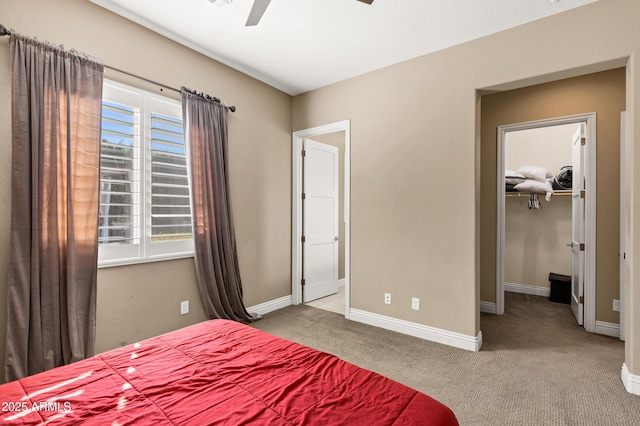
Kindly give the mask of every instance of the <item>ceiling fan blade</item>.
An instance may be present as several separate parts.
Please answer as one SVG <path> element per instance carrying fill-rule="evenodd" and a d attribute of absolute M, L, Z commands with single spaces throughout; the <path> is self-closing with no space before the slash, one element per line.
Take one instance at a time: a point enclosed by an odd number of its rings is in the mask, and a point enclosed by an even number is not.
<path fill-rule="evenodd" d="M 357 0 L 359 1 L 367 4 L 370 5 L 372 4 L 374 0 Z"/>
<path fill-rule="evenodd" d="M 245 26 L 254 26 L 258 24 L 271 1 L 272 0 L 254 0 L 253 5 L 247 20 Z"/>

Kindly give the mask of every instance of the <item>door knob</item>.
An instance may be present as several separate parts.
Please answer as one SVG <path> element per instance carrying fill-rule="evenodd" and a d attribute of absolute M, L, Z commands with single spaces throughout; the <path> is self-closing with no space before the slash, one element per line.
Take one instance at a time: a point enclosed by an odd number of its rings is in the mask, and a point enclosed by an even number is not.
<path fill-rule="evenodd" d="M 337 237 L 336 235 L 334 238 L 334 241 L 338 241 L 339 239 L 338 235 Z"/>

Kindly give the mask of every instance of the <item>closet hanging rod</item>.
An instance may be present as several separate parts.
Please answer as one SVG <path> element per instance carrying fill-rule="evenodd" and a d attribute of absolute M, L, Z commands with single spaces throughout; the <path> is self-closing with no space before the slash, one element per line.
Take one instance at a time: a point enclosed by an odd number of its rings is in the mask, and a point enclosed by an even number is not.
<path fill-rule="evenodd" d="M 113 71 L 121 73 L 129 76 L 149 83 L 155 85 L 174 91 L 181 94 L 181 90 L 149 79 L 144 77 L 139 76 L 130 72 L 105 64 L 104 67 Z M 7 36 L 11 34 L 11 33 L 5 26 L 0 24 L 0 36 Z M 221 103 L 221 102 L 218 98 L 203 94 L 202 96 L 208 99 L 214 100 Z M 233 112 L 237 111 L 235 106 L 229 106 L 229 111 Z M 196 93 L 195 92 L 188 90 L 192 93 Z"/>
<path fill-rule="evenodd" d="M 527 197 L 532 193 L 526 192 L 505 192 L 505 196 L 508 197 Z M 562 190 L 558 191 L 554 191 L 552 194 L 553 197 L 560 196 L 572 196 L 572 191 L 570 190 Z M 535 194 L 542 195 L 546 195 L 543 193 L 533 193 Z"/>

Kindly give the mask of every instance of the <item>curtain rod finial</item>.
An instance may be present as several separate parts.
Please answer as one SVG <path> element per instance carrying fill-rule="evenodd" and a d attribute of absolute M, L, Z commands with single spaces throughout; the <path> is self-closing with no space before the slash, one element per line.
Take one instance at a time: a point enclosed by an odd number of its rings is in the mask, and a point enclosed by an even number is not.
<path fill-rule="evenodd" d="M 3 25 L 0 24 L 0 36 L 3 36 L 10 35 L 10 31 Z"/>
<path fill-rule="evenodd" d="M 230 106 L 229 109 L 231 112 L 235 112 L 236 111 L 236 107 L 234 106 Z"/>

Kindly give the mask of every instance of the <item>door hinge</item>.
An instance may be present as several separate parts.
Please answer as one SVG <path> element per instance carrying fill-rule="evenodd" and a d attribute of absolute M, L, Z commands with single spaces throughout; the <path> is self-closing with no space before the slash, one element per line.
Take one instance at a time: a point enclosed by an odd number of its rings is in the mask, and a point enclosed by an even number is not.
<path fill-rule="evenodd" d="M 580 198 L 583 199 L 585 198 L 585 192 L 586 191 L 582 190 L 580 192 Z"/>
<path fill-rule="evenodd" d="M 584 304 L 584 296 L 580 296 L 579 298 L 579 302 L 580 304 Z"/>
<path fill-rule="evenodd" d="M 301 285 L 304 286 L 305 286 L 305 280 L 303 277 L 301 280 Z"/>
<path fill-rule="evenodd" d="M 302 199 L 305 200 L 306 198 L 306 193 L 303 192 L 302 195 Z"/>
<path fill-rule="evenodd" d="M 585 245 L 584 243 L 580 243 L 580 251 L 585 251 Z"/>
<path fill-rule="evenodd" d="M 581 139 L 581 145 L 584 145 L 582 146 L 586 145 L 586 139 L 587 138 L 583 137 Z"/>
<path fill-rule="evenodd" d="M 304 157 L 306 156 L 306 151 L 304 150 L 301 151 L 301 156 Z"/>
<path fill-rule="evenodd" d="M 301 240 L 302 243 L 306 242 L 306 240 L 305 236 L 303 236 L 302 235 Z"/>

